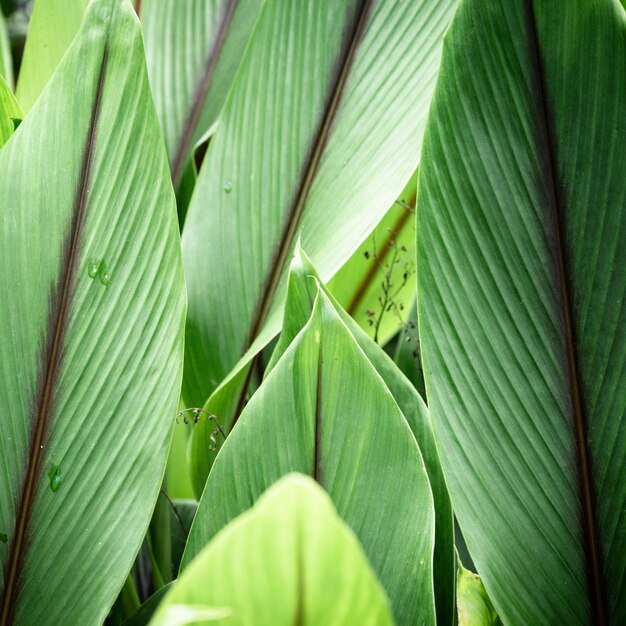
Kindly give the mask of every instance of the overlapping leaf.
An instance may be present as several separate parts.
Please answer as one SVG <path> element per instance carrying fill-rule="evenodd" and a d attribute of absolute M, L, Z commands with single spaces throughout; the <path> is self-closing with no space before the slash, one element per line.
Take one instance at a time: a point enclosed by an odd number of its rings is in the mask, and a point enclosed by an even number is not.
<path fill-rule="evenodd" d="M 244 626 L 310 624 L 345 626 L 391 626 L 392 620 L 387 599 L 352 531 L 339 519 L 330 498 L 310 479 L 295 474 L 284 478 L 262 495 L 252 509 L 228 524 L 198 555 L 184 572 L 157 612 L 152 626 L 169 625 L 171 612 L 176 606 L 195 607 L 225 607 L 226 617 L 218 623 Z"/>
<path fill-rule="evenodd" d="M 4 79 L 0 74 L 0 148 L 5 144 L 21 122 L 23 118 L 23 113 L 8 85 Z"/>
<path fill-rule="evenodd" d="M 0 465 L 3 469 L 0 493 L 1 624 L 67 623 L 100 624 L 120 589 L 144 535 L 162 478 L 180 386 L 185 300 L 173 194 L 161 135 L 150 96 L 139 24 L 130 4 L 124 0 L 93 0 L 83 28 L 32 111 L 0 153 L 0 278 L 5 296 L 0 301 Z"/>
<path fill-rule="evenodd" d="M 251 506 L 265 489 L 284 474 L 294 471 L 311 475 L 329 492 L 340 514 L 356 533 L 373 567 L 390 598 L 398 624 L 434 623 L 432 564 L 434 537 L 433 501 L 423 460 L 410 428 L 385 384 L 338 315 L 324 293 L 320 292 L 310 320 L 289 346 L 244 410 L 239 420 L 218 454 L 199 505 L 183 560 L 183 567 L 230 520 Z"/>
<path fill-rule="evenodd" d="M 325 280 L 331 277 L 365 238 L 399 194 L 417 165 L 423 126 L 440 55 L 440 39 L 455 6 L 455 0 L 398 2 L 375 0 L 324 0 L 266 1 L 202 167 L 183 233 L 183 251 L 190 302 L 187 334 L 185 400 L 190 406 L 200 406 L 247 352 L 251 355 L 279 331 L 287 268 L 299 233 Z"/>
<path fill-rule="evenodd" d="M 621 624 L 626 614 L 626 385 L 626 272 L 626 181 L 622 149 L 626 143 L 626 13 L 616 0 L 573 0 L 564 3 L 518 0 L 468 0 L 462 4 L 446 37 L 444 60 L 428 126 L 418 188 L 418 254 L 420 329 L 429 402 L 452 499 L 470 551 L 492 600 L 504 621 L 513 624 Z"/>

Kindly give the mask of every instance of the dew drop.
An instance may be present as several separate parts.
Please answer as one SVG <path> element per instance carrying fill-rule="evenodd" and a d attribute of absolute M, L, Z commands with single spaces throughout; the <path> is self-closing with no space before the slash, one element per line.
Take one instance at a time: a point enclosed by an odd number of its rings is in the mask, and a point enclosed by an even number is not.
<path fill-rule="evenodd" d="M 94 278 L 95 278 L 98 273 L 99 269 L 99 262 L 95 260 L 90 260 L 87 267 L 88 276 L 93 279 Z"/>
<path fill-rule="evenodd" d="M 106 263 L 103 261 L 99 264 L 98 275 L 100 281 L 102 285 L 107 286 L 110 281 L 110 275 L 107 269 Z"/>
<path fill-rule="evenodd" d="M 225 193 L 229 193 L 231 192 L 233 187 L 232 182 L 233 181 L 229 181 L 225 184 L 224 189 Z"/>
<path fill-rule="evenodd" d="M 59 489 L 62 479 L 59 466 L 53 464 L 48 472 L 48 476 L 50 480 L 50 487 L 53 492 L 55 492 Z"/>
<path fill-rule="evenodd" d="M 3 533 L 0 533 L 0 543 L 4 543 L 5 545 L 8 541 L 8 537 L 7 534 Z"/>

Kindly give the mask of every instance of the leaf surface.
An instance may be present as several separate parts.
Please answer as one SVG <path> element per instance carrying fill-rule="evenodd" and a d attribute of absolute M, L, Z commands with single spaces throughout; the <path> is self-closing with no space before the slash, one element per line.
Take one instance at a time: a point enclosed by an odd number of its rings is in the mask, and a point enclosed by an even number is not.
<path fill-rule="evenodd" d="M 398 2 L 378 0 L 321 0 L 317 2 L 268 0 L 264 6 L 201 169 L 183 233 L 183 250 L 189 299 L 184 397 L 189 406 L 201 406 L 252 345 L 260 350 L 279 330 L 289 262 L 299 234 L 325 281 L 347 260 L 395 200 L 416 167 L 427 109 L 439 63 L 441 37 L 456 4 L 455 0 Z"/>
<path fill-rule="evenodd" d="M 13 85 L 13 67 L 11 49 L 5 19 L 0 11 L 0 76 L 4 78 L 7 83 L 10 87 Z"/>
<path fill-rule="evenodd" d="M 421 454 L 409 427 L 388 388 L 358 345 L 326 296 L 320 291 L 311 319 L 289 346 L 244 410 L 240 419 L 219 452 L 208 479 L 190 534 L 183 561 L 183 568 L 217 532 L 233 518 L 250 507 L 266 488 L 286 473 L 297 471 L 314 477 L 330 494 L 341 516 L 355 532 L 390 599 L 398 624 L 434 623 L 432 560 L 434 541 L 434 521 L 433 500 Z"/>
<path fill-rule="evenodd" d="M 100 624 L 123 584 L 146 531 L 163 475 L 180 387 L 185 299 L 174 198 L 161 136 L 150 95 L 139 23 L 128 1 L 93 0 L 80 33 L 42 95 L 9 143 L 0 152 L 0 280 L 5 298 L 0 299 L 0 462 L 4 477 L 0 484 L 0 530 L 8 540 L 0 545 L 1 587 L 0 624 L 66 623 Z"/>
<path fill-rule="evenodd" d="M 227 525 L 198 555 L 183 573 L 159 609 L 152 626 L 171 624 L 166 618 L 172 605 L 230 607 L 232 615 L 218 622 L 234 626 L 290 626 L 294 624 L 318 624 L 342 626 L 389 626 L 393 624 L 387 598 L 353 532 L 339 517 L 331 500 L 311 479 L 294 474 L 285 477 L 263 494 L 251 509 Z"/>
<path fill-rule="evenodd" d="M 615 0 L 575 0 L 565 3 L 491 0 L 463 2 L 446 37 L 444 59 L 428 125 L 418 187 L 418 229 L 419 318 L 427 391 L 444 469 L 456 513 L 475 564 L 500 616 L 507 624 L 621 624 L 626 614 L 626 385 L 626 294 L 626 184 L 622 155 L 626 137 L 626 14 Z"/>
<path fill-rule="evenodd" d="M 0 74 L 0 149 L 5 144 L 21 122 L 24 116 L 22 111 L 7 83 Z"/>

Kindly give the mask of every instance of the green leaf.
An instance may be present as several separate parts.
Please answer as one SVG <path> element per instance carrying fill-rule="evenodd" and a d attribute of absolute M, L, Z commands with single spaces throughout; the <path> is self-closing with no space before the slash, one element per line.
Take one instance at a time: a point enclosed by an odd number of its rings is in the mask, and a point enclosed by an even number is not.
<path fill-rule="evenodd" d="M 4 78 L 9 86 L 12 87 L 14 78 L 13 75 L 13 64 L 10 44 L 4 16 L 0 10 L 0 77 Z"/>
<path fill-rule="evenodd" d="M 17 83 L 16 95 L 24 111 L 28 113 L 48 82 L 77 33 L 90 0 L 35 0 Z"/>
<path fill-rule="evenodd" d="M 615 0 L 573 0 L 564 3 L 518 0 L 467 0 L 462 4 L 447 35 L 443 63 L 429 121 L 418 190 L 418 231 L 419 317 L 427 390 L 439 447 L 454 507 L 476 566 L 503 621 L 513 624 L 619 624 L 626 614 L 626 420 L 626 325 L 624 300 L 626 289 L 626 181 L 623 156 L 626 134 L 626 15 Z"/>
<path fill-rule="evenodd" d="M 279 331 L 289 262 L 299 234 L 325 280 L 329 279 L 345 262 L 384 215 L 416 168 L 426 114 L 439 63 L 441 36 L 456 4 L 456 0 L 396 2 L 381 0 L 321 0 L 315 2 L 266 1 L 203 164 L 183 231 L 183 251 L 189 297 L 184 396 L 188 406 L 201 406 L 247 351 L 248 361 Z"/>
<path fill-rule="evenodd" d="M 433 501 L 423 460 L 411 431 L 390 392 L 325 295 L 320 291 L 311 319 L 285 352 L 251 400 L 217 456 L 200 502 L 183 559 L 183 568 L 216 533 L 232 519 L 250 507 L 266 488 L 286 473 L 294 471 L 311 475 L 329 492 L 340 514 L 356 533 L 390 599 L 398 623 L 434 624 L 432 565 L 434 538 Z"/>
<path fill-rule="evenodd" d="M 157 111 L 164 133 L 175 187 L 178 187 L 194 146 L 217 119 L 240 62 L 260 9 L 264 0 L 142 0 L 140 11 L 145 40 L 149 75 Z"/>
<path fill-rule="evenodd" d="M 459 626 L 495 626 L 501 623 L 481 580 L 478 575 L 464 568 L 459 560 L 457 574 L 457 599 L 458 621 Z"/>
<path fill-rule="evenodd" d="M 415 270 L 415 218 L 414 214 L 417 177 L 416 171 L 396 202 L 391 207 L 378 225 L 328 284 L 330 290 L 345 309 L 374 340 L 384 346 L 405 324 L 410 311 L 410 303 L 414 300 L 416 291 Z"/>
<path fill-rule="evenodd" d="M 101 623 L 122 586 L 147 528 L 162 479 L 180 387 L 185 301 L 174 196 L 158 123 L 150 95 L 139 24 L 130 4 L 122 0 L 93 0 L 80 33 L 42 95 L 11 140 L 0 150 L 0 277 L 6 297 L 0 298 L 0 464 L 4 470 L 0 488 L 0 531 L 8 535 L 8 543 L 0 545 L 1 588 L 0 625 L 41 623 L 72 624 Z"/>
<path fill-rule="evenodd" d="M 123 622 L 123 626 L 146 626 L 155 613 L 161 602 L 166 594 L 174 586 L 174 580 L 162 587 L 148 598 L 128 619 Z"/>
<path fill-rule="evenodd" d="M 296 474 L 287 476 L 261 496 L 251 509 L 227 525 L 198 555 L 183 573 L 159 609 L 152 626 L 169 625 L 167 609 L 175 605 L 197 606 L 223 606 L 232 608 L 232 618 L 223 620 L 226 624 L 256 626 L 262 624 L 277 626 L 297 624 L 335 624 L 345 626 L 389 626 L 393 624 L 386 596 L 370 567 L 361 547 L 352 531 L 338 516 L 331 500 L 311 479 Z"/>
<path fill-rule="evenodd" d="M 5 80 L 0 74 L 0 149 L 7 142 L 9 138 L 17 128 L 23 118 L 23 113 L 18 103 Z"/>
<path fill-rule="evenodd" d="M 410 308 L 410 312 L 406 324 L 399 335 L 397 341 L 394 352 L 394 362 L 407 378 L 411 381 L 421 397 L 426 397 L 422 362 L 418 331 L 417 306 L 417 302 L 415 299 Z"/>

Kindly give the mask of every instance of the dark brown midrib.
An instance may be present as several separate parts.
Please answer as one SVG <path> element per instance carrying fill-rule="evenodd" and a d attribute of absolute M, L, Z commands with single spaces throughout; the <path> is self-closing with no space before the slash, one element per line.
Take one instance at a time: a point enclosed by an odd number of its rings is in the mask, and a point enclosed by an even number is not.
<path fill-rule="evenodd" d="M 248 349 L 256 337 L 266 319 L 282 275 L 285 269 L 291 252 L 294 246 L 308 196 L 329 138 L 331 129 L 341 101 L 346 83 L 352 67 L 358 47 L 368 21 L 372 0 L 363 0 L 346 42 L 346 46 L 339 63 L 336 78 L 315 136 L 301 174 L 300 182 L 285 221 L 277 249 L 265 279 L 260 299 L 255 310 L 243 352 Z"/>
<path fill-rule="evenodd" d="M 349 315 L 354 316 L 364 297 L 379 271 L 379 265 L 374 261 L 370 266 L 367 273 L 360 282 L 346 310 Z M 382 246 L 380 255 L 376 252 L 380 264 L 383 264 L 391 249 L 390 244 L 398 235 L 412 214 L 405 208 L 402 213 L 390 230 Z M 413 194 L 410 200 L 409 205 L 414 209 L 417 195 Z"/>
<path fill-rule="evenodd" d="M 346 82 L 350 73 L 356 52 L 366 27 L 373 0 L 363 0 L 360 9 L 355 17 L 354 24 L 346 40 L 345 50 L 339 61 L 337 75 L 301 175 L 299 186 L 293 200 L 284 225 L 277 250 L 265 279 L 260 299 L 254 312 L 249 332 L 242 351 L 243 355 L 252 344 L 266 319 L 280 280 L 295 242 L 299 226 L 303 216 L 304 207 L 322 156 L 330 135 L 331 128 L 342 98 Z M 250 369 L 243 383 L 229 430 L 235 425 L 244 406 L 245 400 L 252 377 L 251 373 L 256 356 L 251 361 Z"/>
<path fill-rule="evenodd" d="M 174 189 L 176 189 L 180 181 L 189 148 L 204 105 L 207 92 L 215 71 L 238 0 L 229 0 L 226 7 L 216 38 L 211 49 L 208 54 L 202 78 L 195 94 L 189 114 L 185 123 L 180 141 L 172 163 L 171 171 Z"/>
<path fill-rule="evenodd" d="M 562 318 L 573 424 L 582 512 L 582 520 L 592 608 L 596 626 L 607 626 L 606 601 L 603 588 L 601 558 L 599 551 L 596 511 L 589 451 L 587 447 L 587 429 L 586 418 L 581 399 L 580 381 L 575 344 L 575 332 L 572 321 L 571 304 L 567 280 L 567 263 L 565 258 L 562 240 L 563 227 L 562 222 L 565 205 L 556 177 L 557 171 L 556 167 L 555 144 L 551 131 L 553 127 L 548 110 L 545 85 L 545 74 L 542 64 L 535 16 L 531 0 L 525 2 L 531 40 L 531 50 L 536 76 L 539 105 L 543 114 L 540 120 L 542 126 L 541 130 L 547 151 L 546 164 L 550 180 L 551 202 L 550 210 L 554 236 L 554 260 L 558 283 Z"/>
<path fill-rule="evenodd" d="M 27 533 L 37 484 L 42 472 L 41 463 L 44 443 L 51 411 L 54 393 L 57 382 L 62 350 L 68 322 L 69 307 L 76 277 L 86 211 L 97 130 L 98 119 L 100 114 L 103 87 L 108 57 L 108 48 L 105 44 L 92 114 L 83 156 L 73 211 L 69 240 L 65 245 L 65 251 L 60 270 L 61 282 L 56 296 L 51 298 L 51 308 L 50 339 L 44 359 L 39 388 L 38 400 L 34 417 L 35 428 L 33 433 L 19 506 L 14 537 L 12 543 L 5 575 L 5 585 L 0 614 L 0 626 L 6 626 L 11 622 L 27 539 Z"/>

